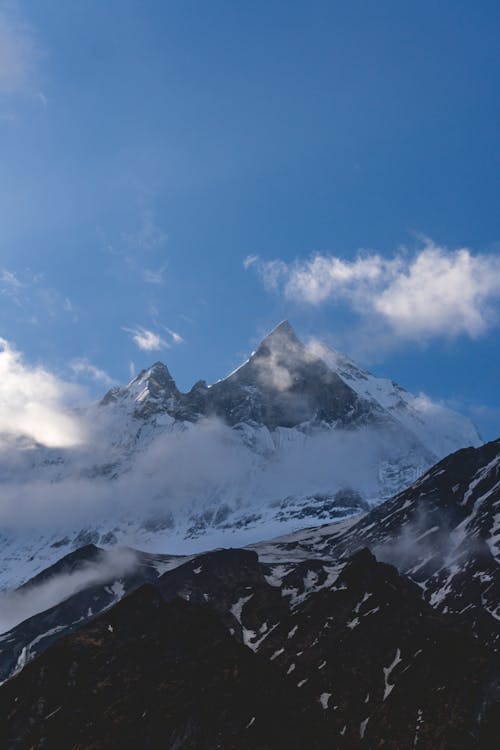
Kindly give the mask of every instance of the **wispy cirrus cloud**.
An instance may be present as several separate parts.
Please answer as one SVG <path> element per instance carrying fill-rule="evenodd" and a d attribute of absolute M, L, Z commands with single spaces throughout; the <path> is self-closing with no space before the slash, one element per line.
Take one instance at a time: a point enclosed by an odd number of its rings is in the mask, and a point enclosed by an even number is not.
<path fill-rule="evenodd" d="M 150 352 L 170 348 L 172 343 L 178 344 L 183 342 L 183 337 L 176 332 L 160 323 L 156 323 L 158 327 L 168 334 L 170 341 L 162 334 L 156 331 L 150 330 L 142 326 L 136 326 L 132 328 L 123 327 L 123 330 L 129 334 L 139 349 Z"/>
<path fill-rule="evenodd" d="M 140 224 L 139 229 L 135 232 L 124 233 L 122 239 L 130 249 L 143 251 L 153 251 L 163 247 L 168 239 L 168 235 L 156 222 L 152 208 L 146 207 L 141 211 Z"/>
<path fill-rule="evenodd" d="M 2 289 L 20 289 L 23 285 L 14 273 L 6 269 L 2 269 L 0 272 L 0 282 Z"/>
<path fill-rule="evenodd" d="M 123 330 L 129 334 L 136 345 L 140 350 L 149 352 L 162 350 L 171 346 L 160 334 L 140 326 L 134 328 L 128 328 L 124 327 Z"/>
<path fill-rule="evenodd" d="M 109 386 L 116 384 L 116 380 L 111 377 L 106 371 L 98 367 L 86 358 L 84 357 L 73 360 L 70 364 L 70 368 L 73 373 L 78 376 L 85 376 L 104 385 Z"/>
<path fill-rule="evenodd" d="M 13 94 L 27 89 L 32 80 L 39 54 L 33 28 L 24 22 L 14 10 L 12 5 L 0 7 L 0 94 Z"/>
<path fill-rule="evenodd" d="M 142 275 L 143 281 L 150 284 L 157 285 L 162 285 L 164 281 L 164 275 L 167 265 L 165 264 L 159 268 L 155 270 L 147 268 L 142 271 Z"/>
<path fill-rule="evenodd" d="M 13 303 L 23 310 L 29 322 L 40 325 L 40 318 L 56 319 L 62 316 L 70 316 L 75 324 L 79 319 L 78 309 L 70 298 L 49 284 L 44 273 L 17 272 L 4 268 L 0 270 L 0 297 Z"/>
<path fill-rule="evenodd" d="M 104 251 L 108 254 L 117 258 L 128 272 L 133 274 L 135 278 L 153 286 L 159 286 L 163 285 L 168 263 L 165 257 L 165 245 L 168 239 L 168 235 L 156 221 L 153 210 L 148 207 L 143 207 L 139 216 L 137 230 L 128 232 L 122 232 L 118 240 L 111 242 L 104 238 Z"/>
<path fill-rule="evenodd" d="M 243 261 L 243 266 L 245 270 L 247 270 L 254 265 L 259 266 L 260 262 L 260 260 L 259 256 L 254 254 L 249 254 L 251 255 L 247 255 Z"/>
<path fill-rule="evenodd" d="M 6 268 L 0 270 L 0 295 L 7 297 L 14 301 L 18 306 L 22 306 L 21 303 L 23 284 L 16 275 L 16 274 Z"/>
<path fill-rule="evenodd" d="M 414 255 L 401 252 L 389 257 L 369 252 L 361 253 L 352 261 L 332 255 L 316 254 L 307 260 L 288 263 L 279 260 L 265 261 L 255 256 L 245 259 L 244 267 L 256 269 L 266 289 L 282 293 L 286 298 L 299 303 L 316 306 L 329 302 L 346 305 L 364 319 L 383 324 L 392 336 L 400 340 L 427 341 L 436 337 L 455 337 L 462 334 L 476 339 L 499 321 L 498 308 L 500 300 L 500 256 L 491 254 L 475 254 L 467 248 L 452 250 L 426 239 L 424 246 Z"/>
<path fill-rule="evenodd" d="M 178 333 L 169 328 L 165 327 L 165 329 L 167 332 L 171 337 L 174 343 L 179 344 L 183 342 L 184 340 L 182 336 Z"/>

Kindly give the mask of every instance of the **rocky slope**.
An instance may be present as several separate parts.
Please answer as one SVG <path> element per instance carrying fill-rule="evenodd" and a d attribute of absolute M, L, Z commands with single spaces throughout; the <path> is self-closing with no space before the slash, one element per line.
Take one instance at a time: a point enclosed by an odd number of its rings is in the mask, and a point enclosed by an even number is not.
<path fill-rule="evenodd" d="M 0 744 L 5 748 L 180 748 L 259 748 L 263 750 L 325 746 L 319 706 L 305 706 L 298 692 L 270 662 L 257 656 L 236 641 L 209 611 L 179 599 L 167 604 L 154 588 L 143 587 L 91 624 L 59 643 L 2 688 L 0 714 Z"/>
<path fill-rule="evenodd" d="M 277 540 L 271 545 L 262 544 L 254 546 L 262 559 L 274 560 L 291 552 L 302 557 L 317 557 L 338 560 L 364 546 L 368 547 L 381 559 L 391 563 L 420 586 L 427 601 L 439 611 L 460 615 L 485 637 L 498 643 L 500 614 L 500 439 L 475 449 L 463 449 L 442 460 L 409 488 L 357 520 L 321 527 Z"/>
<path fill-rule="evenodd" d="M 109 724 L 112 720 L 117 742 L 136 736 L 150 701 L 152 709 L 148 746 L 159 747 L 165 737 L 175 737 L 174 747 L 205 747 L 199 733 L 214 738 L 208 711 L 220 725 L 219 747 L 293 747 L 288 728 L 300 739 L 304 732 L 317 747 L 449 750 L 495 747 L 500 727 L 500 668 L 498 660 L 500 581 L 499 569 L 500 440 L 478 448 L 459 451 L 440 462 L 408 489 L 356 520 L 310 529 L 246 549 L 218 550 L 187 558 L 136 553 L 133 560 L 113 560 L 112 554 L 90 546 L 67 556 L 19 591 L 30 599 L 38 589 L 87 571 L 81 590 L 69 591 L 62 601 L 16 625 L 0 638 L 0 669 L 4 679 L 11 677 L 0 690 L 0 735 L 6 747 L 52 746 L 62 737 L 67 747 L 109 747 Z M 198 671 L 190 656 L 160 638 L 156 617 L 161 617 L 161 632 L 178 634 L 185 627 L 196 641 L 211 621 L 235 646 L 231 669 L 209 637 L 207 643 L 215 658 L 190 644 L 189 648 L 208 668 Z M 272 685 L 284 699 L 272 716 L 295 716 L 280 734 L 264 707 L 230 681 L 239 674 L 251 693 L 260 684 Z M 135 651 L 145 639 L 158 650 L 158 670 L 152 665 L 152 654 Z M 259 721 L 270 730 L 259 735 L 245 733 Z M 192 693 L 196 681 L 196 702 L 172 699 Z M 164 654 L 171 648 L 175 654 L 175 670 Z M 188 727 L 182 701 L 186 701 L 192 720 Z M 158 593 L 144 593 L 141 583 L 146 582 Z M 83 698 L 91 691 L 90 705 Z M 275 706 L 271 693 L 266 703 Z"/>
<path fill-rule="evenodd" d="M 317 747 L 467 750 L 495 747 L 499 718 L 497 656 L 472 635 L 458 618 L 437 613 L 422 599 L 420 590 L 389 565 L 378 563 L 366 549 L 348 559 L 335 583 L 310 587 L 311 578 L 320 579 L 321 567 L 306 565 L 290 574 L 281 590 L 268 581 L 255 553 L 240 551 L 214 552 L 162 575 L 153 588 L 141 588 L 95 620 L 53 646 L 0 688 L 0 739 L 4 748 L 56 747 L 106 747 L 246 748 Z M 309 581 L 309 592 L 299 590 Z"/>

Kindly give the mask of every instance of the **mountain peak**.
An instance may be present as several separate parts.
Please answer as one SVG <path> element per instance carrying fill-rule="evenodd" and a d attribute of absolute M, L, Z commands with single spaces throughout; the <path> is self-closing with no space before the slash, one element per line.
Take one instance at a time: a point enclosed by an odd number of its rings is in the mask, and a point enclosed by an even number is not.
<path fill-rule="evenodd" d="M 263 347 L 270 348 L 281 347 L 289 345 L 304 347 L 302 343 L 295 332 L 292 326 L 288 320 L 283 320 L 264 337 L 257 350 L 258 351 Z"/>
<path fill-rule="evenodd" d="M 251 360 L 258 360 L 278 357 L 288 363 L 292 360 L 302 359 L 307 358 L 306 348 L 295 332 L 288 320 L 284 320 L 269 333 L 266 335 L 252 355 Z"/>
<path fill-rule="evenodd" d="M 144 371 L 142 371 L 150 375 L 156 375 L 161 377 L 167 375 L 165 376 L 171 377 L 167 366 L 161 361 L 157 361 Z"/>
<path fill-rule="evenodd" d="M 173 383 L 175 385 L 174 381 L 166 365 L 160 361 L 157 361 L 150 367 L 141 371 L 134 379 L 130 385 L 147 382 L 149 384 L 153 384 L 160 388 L 171 387 Z"/>
<path fill-rule="evenodd" d="M 290 323 L 287 319 L 283 319 L 279 324 L 275 326 L 265 338 L 271 337 L 277 334 L 282 335 L 290 335 L 296 337 L 295 331 Z"/>
<path fill-rule="evenodd" d="M 174 419 L 195 422 L 203 416 L 216 416 L 230 425 L 245 423 L 264 425 L 270 429 L 278 427 L 294 427 L 308 423 L 345 427 L 380 425 L 401 429 L 407 440 L 417 441 L 425 457 L 425 465 L 429 465 L 431 457 L 441 457 L 464 445 L 478 445 L 480 440 L 475 429 L 468 420 L 444 408 L 412 395 L 390 380 L 375 377 L 344 355 L 316 341 L 306 344 L 301 341 L 289 321 L 285 319 L 268 333 L 248 359 L 224 378 L 209 386 L 201 380 L 187 393 L 179 391 L 166 365 L 158 361 L 142 371 L 125 388 L 113 388 L 102 400 L 102 405 L 125 402 L 135 415 L 147 420 L 152 414 L 165 413 Z"/>
<path fill-rule="evenodd" d="M 158 361 L 154 363 L 153 363 L 149 369 L 150 369 L 150 371 L 156 370 L 161 371 L 165 371 L 169 372 L 167 367 L 163 362 L 159 361 Z"/>

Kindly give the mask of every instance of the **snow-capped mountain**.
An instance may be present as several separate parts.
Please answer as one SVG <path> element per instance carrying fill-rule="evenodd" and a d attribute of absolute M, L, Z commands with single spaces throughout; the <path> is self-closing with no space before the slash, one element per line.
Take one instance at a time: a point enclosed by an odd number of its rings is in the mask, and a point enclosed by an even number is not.
<path fill-rule="evenodd" d="M 290 532 L 318 522 L 327 523 L 359 513 L 407 486 L 438 459 L 460 446 L 481 444 L 479 436 L 469 420 L 449 410 L 412 395 L 394 383 L 370 375 L 346 357 L 315 343 L 304 345 L 286 320 L 269 334 L 245 363 L 225 378 L 210 386 L 199 380 L 188 393 L 180 392 L 166 365 L 157 362 L 124 387 L 111 389 L 100 402 L 79 413 L 86 439 L 80 447 L 62 450 L 34 448 L 19 451 L 15 461 L 2 460 L 2 551 L 0 555 L 0 586 L 7 587 L 23 581 L 66 551 L 88 543 L 107 545 L 123 543 L 151 550 L 185 553 L 221 545 L 249 543 Z M 17 509 L 21 500 L 27 508 L 19 528 Z"/>
<path fill-rule="evenodd" d="M 187 394 L 180 392 L 166 366 L 160 362 L 140 373 L 126 388 L 114 388 L 103 398 L 102 405 L 117 404 L 126 405 L 133 414 L 146 420 L 154 414 L 167 414 L 177 421 L 195 422 L 202 417 L 218 417 L 231 426 L 246 424 L 263 426 L 272 431 L 278 428 L 311 428 L 321 426 L 352 429 L 367 426 L 402 425 L 438 459 L 465 445 L 477 445 L 481 442 L 476 429 L 468 419 L 451 410 L 431 402 L 423 396 L 415 397 L 393 381 L 373 376 L 346 356 L 313 340 L 308 346 L 301 342 L 288 321 L 282 321 L 261 343 L 249 359 L 225 378 L 210 386 L 199 380 Z"/>

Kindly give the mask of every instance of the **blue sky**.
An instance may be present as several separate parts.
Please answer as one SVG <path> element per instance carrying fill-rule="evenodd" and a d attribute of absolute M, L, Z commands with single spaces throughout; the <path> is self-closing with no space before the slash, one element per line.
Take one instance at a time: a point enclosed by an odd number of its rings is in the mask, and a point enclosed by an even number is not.
<path fill-rule="evenodd" d="M 379 373 L 472 415 L 485 438 L 498 437 L 500 420 L 500 253 L 498 221 L 498 11 L 494 2 L 252 2 L 209 2 L 27 0 L 0 4 L 0 335 L 30 363 L 40 363 L 64 381 L 81 381 L 95 396 L 158 358 L 166 362 L 181 388 L 188 389 L 198 377 L 213 381 L 233 368 L 278 321 L 287 317 L 303 336 L 320 336 Z"/>

